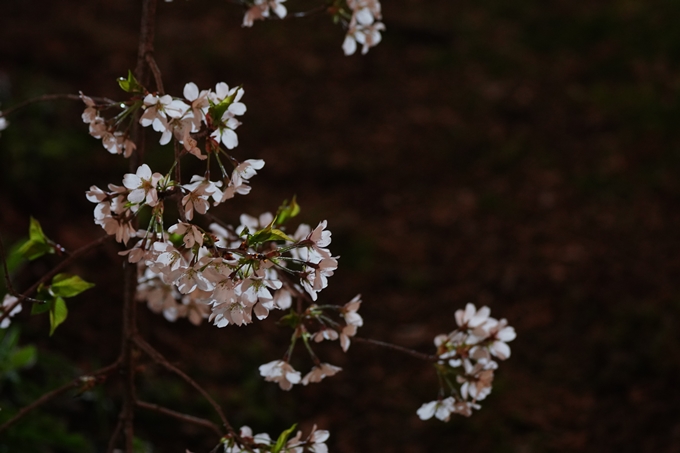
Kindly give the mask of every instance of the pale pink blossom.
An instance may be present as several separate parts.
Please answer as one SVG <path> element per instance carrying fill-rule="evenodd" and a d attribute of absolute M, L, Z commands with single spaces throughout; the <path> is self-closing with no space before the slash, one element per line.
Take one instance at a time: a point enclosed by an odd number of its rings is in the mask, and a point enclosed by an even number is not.
<path fill-rule="evenodd" d="M 265 377 L 265 380 L 271 382 L 277 382 L 282 390 L 290 390 L 294 384 L 297 384 L 301 382 L 301 376 L 299 372 L 293 369 L 293 368 L 288 362 L 281 360 L 276 360 L 260 366 L 259 369 L 261 376 Z"/>
<path fill-rule="evenodd" d="M 314 366 L 310 372 L 302 379 L 301 383 L 306 386 L 310 383 L 315 383 L 319 382 L 326 377 L 333 376 L 343 369 L 341 368 L 327 363 L 323 363 L 319 366 Z"/>

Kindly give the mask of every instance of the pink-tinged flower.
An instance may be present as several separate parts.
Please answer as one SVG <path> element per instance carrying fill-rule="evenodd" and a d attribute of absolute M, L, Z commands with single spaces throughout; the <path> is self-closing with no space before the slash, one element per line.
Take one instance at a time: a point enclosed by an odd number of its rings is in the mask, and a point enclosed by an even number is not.
<path fill-rule="evenodd" d="M 173 234 L 184 235 L 183 241 L 186 248 L 190 249 L 196 244 L 202 247 L 203 243 L 203 233 L 195 225 L 181 222 L 177 224 L 172 226 L 168 230 L 168 232 Z"/>
<path fill-rule="evenodd" d="M 2 113 L 0 110 L 0 131 L 5 130 L 9 125 L 9 123 L 3 115 L 2 117 Z"/>
<path fill-rule="evenodd" d="M 341 309 L 341 315 L 345 320 L 346 324 L 340 333 L 340 340 L 342 349 L 346 352 L 350 345 L 350 338 L 356 334 L 357 328 L 363 326 L 363 319 L 357 312 L 361 304 L 361 295 L 357 295 Z"/>
<path fill-rule="evenodd" d="M 333 376 L 343 369 L 327 363 L 323 363 L 319 366 L 314 366 L 310 372 L 302 379 L 301 383 L 306 386 L 310 383 L 315 383 L 320 382 L 323 378 Z"/>
<path fill-rule="evenodd" d="M 5 329 L 12 323 L 10 318 L 21 312 L 22 308 L 21 302 L 19 304 L 18 298 L 9 294 L 6 294 L 3 300 L 2 307 L 0 307 L 0 315 L 4 315 L 7 311 L 11 309 L 8 315 L 2 321 L 0 324 L 0 328 Z"/>
<path fill-rule="evenodd" d="M 209 265 L 210 258 L 207 256 L 202 258 L 195 264 L 191 267 L 187 267 L 176 279 L 174 283 L 177 285 L 177 289 L 183 294 L 188 294 L 197 289 L 204 291 L 210 291 L 214 289 L 214 285 L 203 274 L 202 269 Z"/>
<path fill-rule="evenodd" d="M 89 124 L 95 121 L 98 116 L 98 111 L 94 102 L 90 97 L 86 96 L 81 92 L 80 97 L 86 105 L 86 109 L 82 115 L 82 119 L 85 123 Z"/>
<path fill-rule="evenodd" d="M 457 382 L 462 384 L 460 392 L 462 398 L 466 401 L 469 397 L 476 401 L 480 401 L 490 394 L 492 388 L 491 384 L 494 377 L 494 371 L 497 367 L 496 362 L 491 361 L 481 360 L 474 365 L 467 359 L 463 361 L 465 374 L 457 376 Z"/>
<path fill-rule="evenodd" d="M 182 199 L 182 204 L 185 209 L 185 215 L 187 220 L 192 220 L 195 211 L 201 214 L 205 214 L 209 208 L 209 200 L 211 196 L 217 204 L 222 198 L 222 192 L 219 188 L 222 182 L 212 182 L 198 175 L 194 175 L 191 180 L 191 183 L 182 186 L 183 189 L 189 192 Z"/>
<path fill-rule="evenodd" d="M 324 340 L 329 340 L 333 341 L 339 338 L 339 334 L 336 330 L 329 328 L 323 328 L 313 335 L 313 340 L 318 343 Z"/>
<path fill-rule="evenodd" d="M 301 380 L 301 376 L 299 372 L 293 369 L 293 368 L 289 363 L 282 360 L 276 360 L 260 366 L 259 369 L 261 376 L 265 377 L 265 380 L 271 382 L 277 382 L 282 390 L 290 390 L 294 384 L 298 384 Z"/>

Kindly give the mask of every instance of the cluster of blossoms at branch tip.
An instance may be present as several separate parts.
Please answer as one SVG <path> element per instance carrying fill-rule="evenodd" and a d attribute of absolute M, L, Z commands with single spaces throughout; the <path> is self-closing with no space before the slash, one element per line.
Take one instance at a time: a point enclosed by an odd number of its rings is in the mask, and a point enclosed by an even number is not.
<path fill-rule="evenodd" d="M 438 400 L 423 404 L 417 412 L 418 416 L 424 420 L 434 417 L 447 422 L 451 414 L 455 413 L 467 416 L 471 415 L 473 409 L 480 409 L 479 402 L 491 393 L 494 371 L 499 366 L 493 358 L 504 360 L 510 357 L 510 349 L 507 343 L 516 337 L 514 328 L 510 327 L 505 319 L 498 320 L 489 316 L 491 310 L 485 306 L 477 310 L 473 304 L 467 303 L 465 310 L 458 310 L 455 315 L 458 328 L 447 335 L 438 335 L 434 341 L 437 351 L 438 361 L 436 365 L 442 386 Z M 451 396 L 444 398 L 446 389 L 450 392 Z"/>
<path fill-rule="evenodd" d="M 288 319 L 294 318 L 297 322 L 291 345 L 284 360 L 275 360 L 259 367 L 260 373 L 267 381 L 278 383 L 281 389 L 290 390 L 294 384 L 306 384 L 319 382 L 325 378 L 337 374 L 341 368 L 328 363 L 322 363 L 314 353 L 310 344 L 311 339 L 317 343 L 326 340 L 340 340 L 341 348 L 346 352 L 350 345 L 350 338 L 356 334 L 357 328 L 363 325 L 363 319 L 357 312 L 361 304 L 361 296 L 357 295 L 349 302 L 342 307 L 327 305 L 321 306 L 314 304 L 310 305 L 301 316 L 288 315 Z M 290 365 L 288 360 L 298 339 L 303 341 L 315 365 L 304 377 Z M 337 315 L 337 322 L 332 315 L 334 311 Z"/>
<path fill-rule="evenodd" d="M 4 329 L 8 327 L 11 322 L 10 318 L 21 312 L 22 306 L 19 302 L 18 298 L 9 294 L 6 294 L 3 299 L 2 305 L 0 307 L 0 316 L 3 316 L 7 313 L 6 317 L 0 323 L 0 328 Z"/>
<path fill-rule="evenodd" d="M 315 424 L 310 433 L 306 438 L 302 439 L 302 432 L 298 430 L 294 437 L 288 439 L 294 427 L 289 430 L 285 431 L 279 439 L 284 438 L 284 442 L 277 451 L 283 453 L 328 453 L 328 448 L 325 443 L 328 439 L 330 435 L 327 430 L 318 430 Z M 239 436 L 246 445 L 239 445 L 232 439 L 227 440 L 224 445 L 224 453 L 262 453 L 269 452 L 275 449 L 277 444 L 278 439 L 273 439 L 266 433 L 253 434 L 252 429 L 246 425 L 240 428 Z"/>
<path fill-rule="evenodd" d="M 362 54 L 366 54 L 370 47 L 376 46 L 382 40 L 381 31 L 385 31 L 385 25 L 380 21 L 382 18 L 380 0 L 347 0 L 347 5 L 352 10 L 352 15 L 348 25 L 348 31 L 342 46 L 345 54 L 350 55 L 355 53 L 358 44 L 362 45 Z"/>
<path fill-rule="evenodd" d="M 287 8 L 282 4 L 286 0 L 254 0 L 252 5 L 246 12 L 243 19 L 243 27 L 252 27 L 255 20 L 261 20 L 269 18 L 272 11 L 281 19 L 285 18 L 287 14 Z"/>

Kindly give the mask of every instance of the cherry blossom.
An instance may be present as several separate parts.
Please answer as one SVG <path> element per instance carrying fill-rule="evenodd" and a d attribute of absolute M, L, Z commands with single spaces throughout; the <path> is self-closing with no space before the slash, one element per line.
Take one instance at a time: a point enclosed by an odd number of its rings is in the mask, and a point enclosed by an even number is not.
<path fill-rule="evenodd" d="M 315 383 L 320 382 L 323 378 L 335 375 L 337 373 L 343 369 L 341 368 L 327 363 L 323 363 L 318 366 L 314 366 L 310 372 L 302 379 L 301 383 L 306 386 L 310 383 Z"/>
<path fill-rule="evenodd" d="M 351 55 L 355 53 L 357 48 L 357 44 L 362 44 L 362 54 L 366 54 L 370 48 L 376 45 L 381 41 L 382 37 L 380 32 L 385 30 L 384 24 L 379 20 L 382 18 L 380 1 L 374 0 L 348 0 L 347 3 L 352 11 L 352 16 L 348 27 L 348 31 L 342 46 L 345 55 Z"/>
<path fill-rule="evenodd" d="M 10 318 L 21 312 L 22 308 L 21 303 L 18 303 L 18 298 L 9 294 L 6 294 L 3 299 L 2 306 L 0 309 L 0 315 L 4 314 L 12 307 L 13 307 L 7 316 L 0 323 L 0 328 L 5 329 L 9 326 L 11 322 Z"/>
<path fill-rule="evenodd" d="M 242 26 L 247 27 L 252 27 L 254 20 L 261 20 L 269 17 L 270 11 L 274 11 L 277 16 L 282 19 L 287 15 L 287 8 L 282 3 L 286 0 L 255 0 L 253 6 L 245 13 Z"/>
<path fill-rule="evenodd" d="M 260 366 L 259 369 L 261 376 L 265 377 L 265 380 L 271 382 L 277 382 L 282 390 L 290 390 L 294 384 L 297 384 L 301 382 L 301 376 L 299 372 L 293 369 L 293 368 L 288 362 L 281 360 L 276 360 Z"/>

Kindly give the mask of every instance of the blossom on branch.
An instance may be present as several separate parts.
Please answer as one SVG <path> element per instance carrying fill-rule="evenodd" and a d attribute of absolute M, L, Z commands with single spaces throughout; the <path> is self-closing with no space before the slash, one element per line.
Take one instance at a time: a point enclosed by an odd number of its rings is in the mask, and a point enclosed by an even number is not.
<path fill-rule="evenodd" d="M 0 308 L 0 315 L 5 315 L 6 312 L 11 309 L 5 318 L 0 323 L 0 328 L 5 329 L 9 326 L 11 322 L 10 318 L 21 312 L 22 306 L 17 297 L 13 296 L 9 294 L 6 294 L 3 299 L 2 305 Z"/>
<path fill-rule="evenodd" d="M 286 17 L 287 11 L 286 7 L 282 4 L 286 0 L 254 0 L 253 6 L 250 7 L 245 13 L 242 26 L 245 27 L 252 27 L 255 20 L 262 20 L 270 17 L 270 12 L 273 11 L 278 17 L 282 19 Z"/>

